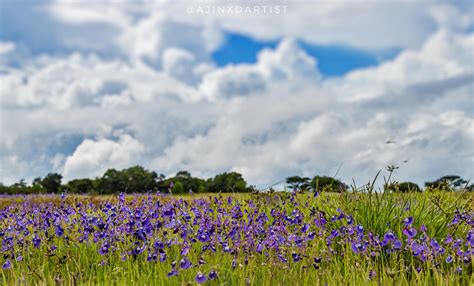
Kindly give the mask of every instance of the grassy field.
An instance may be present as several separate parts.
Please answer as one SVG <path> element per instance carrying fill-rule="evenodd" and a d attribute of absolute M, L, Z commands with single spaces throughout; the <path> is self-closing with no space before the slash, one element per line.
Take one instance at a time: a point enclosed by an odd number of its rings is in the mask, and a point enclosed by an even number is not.
<path fill-rule="evenodd" d="M 405 194 L 381 193 L 349 193 L 342 194 L 284 193 L 219 195 L 199 194 L 179 196 L 156 195 L 98 196 L 5 196 L 0 198 L 0 234 L 3 270 L 0 280 L 3 285 L 192 285 L 200 284 L 225 285 L 473 285 L 474 210 L 472 193 L 437 192 Z"/>

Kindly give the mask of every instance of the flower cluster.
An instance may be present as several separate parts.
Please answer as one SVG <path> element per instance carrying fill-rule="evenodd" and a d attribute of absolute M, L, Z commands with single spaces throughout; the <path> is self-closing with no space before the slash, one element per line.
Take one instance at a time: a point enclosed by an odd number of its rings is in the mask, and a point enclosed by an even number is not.
<path fill-rule="evenodd" d="M 388 229 L 382 233 L 377 233 L 358 223 L 353 216 L 337 208 L 331 213 L 297 201 L 297 194 L 286 196 L 277 195 L 253 196 L 245 200 L 229 197 L 214 196 L 209 198 L 179 199 L 157 195 L 141 196 L 128 201 L 122 194 L 115 198 L 97 203 L 86 203 L 62 197 L 59 203 L 32 203 L 28 201 L 7 206 L 0 210 L 0 236 L 4 270 L 12 268 L 14 263 L 21 265 L 25 251 L 43 251 L 54 253 L 58 241 L 66 245 L 94 245 L 105 264 L 109 256 L 118 255 L 124 260 L 146 257 L 148 263 L 163 263 L 169 265 L 168 277 L 177 276 L 191 268 L 199 268 L 194 280 L 200 284 L 220 278 L 219 265 L 214 265 L 201 272 L 201 266 L 206 265 L 205 255 L 229 255 L 233 269 L 242 264 L 247 264 L 249 259 L 260 259 L 262 265 L 277 264 L 283 267 L 302 267 L 308 270 L 316 271 L 332 260 L 351 255 L 354 260 L 371 264 L 374 268 L 367 279 L 373 279 L 377 274 L 377 262 L 392 257 L 414 261 L 419 272 L 426 264 L 434 268 L 455 269 L 459 272 L 471 264 L 474 253 L 474 214 L 455 212 L 444 237 L 430 237 L 428 227 L 408 215 L 400 220 L 396 229 Z M 461 226 L 468 231 L 456 232 Z"/>

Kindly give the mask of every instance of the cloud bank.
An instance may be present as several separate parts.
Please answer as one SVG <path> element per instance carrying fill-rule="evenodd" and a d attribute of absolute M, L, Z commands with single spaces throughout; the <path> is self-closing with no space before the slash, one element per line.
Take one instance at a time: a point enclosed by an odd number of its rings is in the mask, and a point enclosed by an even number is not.
<path fill-rule="evenodd" d="M 357 5 L 344 2 L 289 2 L 287 15 L 190 15 L 185 12 L 189 4 L 145 1 L 139 5 L 127 1 L 108 3 L 65 1 L 39 1 L 32 6 L 13 1 L 3 4 L 0 58 L 0 182 L 11 183 L 22 178 L 30 179 L 52 171 L 62 172 L 66 180 L 80 177 L 101 175 L 107 168 L 120 168 L 138 164 L 168 175 L 186 169 L 194 175 L 207 176 L 230 170 L 241 172 L 250 183 L 265 186 L 292 174 L 313 175 L 334 175 L 339 169 L 338 178 L 364 184 L 388 164 L 400 165 L 396 179 L 420 182 L 453 172 L 471 180 L 474 155 L 473 99 L 474 49 L 472 5 L 462 2 L 452 5 L 435 2 L 379 2 Z M 340 77 L 325 77 L 318 69 L 318 59 L 309 55 L 298 45 L 298 40 L 320 43 L 339 43 L 369 50 L 401 48 L 397 56 L 374 67 L 356 69 Z M 213 63 L 212 54 L 225 40 L 225 34 L 230 31 L 261 39 L 278 39 L 276 49 L 264 49 L 259 52 L 255 63 L 240 63 L 219 67 Z"/>

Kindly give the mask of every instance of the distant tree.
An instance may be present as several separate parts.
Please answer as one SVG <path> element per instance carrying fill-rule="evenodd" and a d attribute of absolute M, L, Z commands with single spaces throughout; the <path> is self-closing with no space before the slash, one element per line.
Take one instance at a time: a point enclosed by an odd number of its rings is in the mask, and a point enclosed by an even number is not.
<path fill-rule="evenodd" d="M 104 174 L 99 180 L 99 189 L 101 193 L 105 194 L 109 194 L 121 192 L 125 192 L 127 185 L 127 179 L 123 176 L 122 176 L 121 172 L 115 169 L 108 169 Z"/>
<path fill-rule="evenodd" d="M 187 171 L 180 171 L 173 177 L 171 177 L 159 183 L 159 189 L 166 192 L 172 182 L 174 185 L 179 182 L 183 189 L 183 193 L 187 193 L 187 192 L 191 191 L 195 193 L 198 192 L 205 192 L 205 181 L 202 179 L 194 177 Z M 175 193 L 174 186 L 172 192 Z"/>
<path fill-rule="evenodd" d="M 22 179 L 18 182 L 13 184 L 9 187 L 9 193 L 12 194 L 27 194 L 31 193 L 31 188 L 29 187 L 24 179 Z"/>
<path fill-rule="evenodd" d="M 186 178 L 191 178 L 191 176 L 190 172 L 186 171 L 181 171 L 177 172 L 177 173 L 175 177 Z"/>
<path fill-rule="evenodd" d="M 49 173 L 43 178 L 35 178 L 33 181 L 33 186 L 41 186 L 41 188 L 45 191 L 49 193 L 59 193 L 61 189 L 61 187 L 62 175 L 58 173 Z"/>
<path fill-rule="evenodd" d="M 220 192 L 249 192 L 249 189 L 247 188 L 247 184 L 242 175 L 236 172 L 225 172 L 217 175 L 212 179 L 207 180 L 207 191 L 215 193 Z"/>
<path fill-rule="evenodd" d="M 319 192 L 323 191 L 328 192 L 343 192 L 347 191 L 348 187 L 346 184 L 336 178 L 324 176 L 314 176 L 310 183 L 311 189 L 312 189 Z"/>
<path fill-rule="evenodd" d="M 292 176 L 293 177 L 288 177 L 286 180 L 286 182 L 290 187 L 293 191 L 300 190 L 308 190 L 310 186 L 310 179 L 306 177 Z"/>
<path fill-rule="evenodd" d="M 421 192 L 421 188 L 415 183 L 411 182 L 399 182 L 401 183 L 394 182 L 396 183 L 392 183 L 385 186 L 385 190 L 393 192 L 407 193 L 412 192 Z"/>
<path fill-rule="evenodd" d="M 456 175 L 447 175 L 449 176 L 444 176 L 434 181 L 430 182 L 425 182 L 425 187 L 430 189 L 449 190 L 459 190 L 467 186 L 468 181 L 467 181 Z"/>
<path fill-rule="evenodd" d="M 179 181 L 178 181 L 173 185 L 172 192 L 174 194 L 181 194 L 186 192 L 184 187 L 182 183 Z"/>
<path fill-rule="evenodd" d="M 0 182 L 0 194 L 10 194 L 11 191 L 9 187 Z"/>
<path fill-rule="evenodd" d="M 158 176 L 156 172 L 153 171 L 151 172 L 140 166 L 136 166 L 129 168 L 122 171 L 123 175 L 127 180 L 127 193 L 137 193 L 151 191 L 155 189 Z"/>
<path fill-rule="evenodd" d="M 97 184 L 96 180 L 88 179 L 89 178 L 86 178 L 82 179 L 75 179 L 68 182 L 64 187 L 68 192 L 80 194 L 91 193 L 95 191 L 97 187 L 96 184 Z"/>
<path fill-rule="evenodd" d="M 158 176 L 156 172 L 150 172 L 144 168 L 140 166 L 135 166 L 130 168 L 119 171 L 115 169 L 108 169 L 99 181 L 99 188 L 104 194 L 108 194 L 121 192 L 132 193 L 146 192 L 150 190 L 156 189 Z"/>

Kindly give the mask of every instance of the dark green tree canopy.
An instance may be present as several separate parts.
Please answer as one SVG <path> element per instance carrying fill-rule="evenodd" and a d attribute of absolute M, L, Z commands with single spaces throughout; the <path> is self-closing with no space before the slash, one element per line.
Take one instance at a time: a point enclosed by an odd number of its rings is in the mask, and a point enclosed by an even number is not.
<path fill-rule="evenodd" d="M 432 189 L 447 190 L 457 190 L 461 189 L 465 187 L 469 188 L 469 186 L 467 186 L 468 181 L 456 175 L 447 175 L 449 176 L 444 176 L 434 181 L 430 182 L 425 182 L 425 187 Z"/>
<path fill-rule="evenodd" d="M 407 193 L 412 192 L 421 192 L 421 188 L 415 183 L 411 182 L 395 182 L 385 186 L 385 190 L 393 192 Z"/>
<path fill-rule="evenodd" d="M 293 176 L 286 178 L 286 182 L 293 191 L 300 190 L 308 190 L 310 186 L 310 179 L 306 177 Z"/>
<path fill-rule="evenodd" d="M 213 179 L 207 179 L 207 191 L 216 193 L 219 192 L 248 192 L 251 190 L 247 188 L 247 184 L 242 175 L 236 172 L 227 172 L 220 174 L 216 175 Z"/>
<path fill-rule="evenodd" d="M 181 170 L 171 177 L 148 170 L 141 166 L 135 166 L 121 170 L 109 169 L 100 177 L 74 179 L 62 185 L 62 175 L 58 173 L 49 173 L 44 178 L 40 177 L 34 179 L 29 186 L 24 179 L 9 186 L 0 183 L 0 194 L 23 194 L 56 193 L 65 192 L 83 194 L 113 194 L 122 192 L 129 193 L 135 193 L 158 192 L 180 194 L 212 192 L 212 193 L 227 192 L 253 192 L 258 190 L 255 186 L 248 186 L 242 175 L 236 172 L 224 172 L 206 180 L 193 176 L 189 171 Z M 309 190 L 321 192 L 346 192 L 349 187 L 343 182 L 336 178 L 325 176 L 315 176 L 311 179 L 298 176 L 292 176 L 285 179 L 291 190 L 298 191 L 305 191 Z M 439 190 L 474 191 L 474 185 L 456 175 L 448 175 L 431 182 L 424 183 L 428 190 Z M 393 182 L 384 186 L 386 190 L 403 193 L 410 192 L 420 192 L 421 188 L 416 183 L 410 182 Z"/>
<path fill-rule="evenodd" d="M 54 193 L 59 193 L 61 189 L 61 187 L 62 175 L 57 173 L 49 173 L 43 178 L 35 178 L 33 181 L 33 186 L 39 186 L 45 191 L 43 192 Z"/>
<path fill-rule="evenodd" d="M 326 176 L 314 176 L 310 183 L 311 189 L 315 190 L 319 192 L 323 191 L 330 192 L 343 192 L 347 191 L 348 187 L 346 184 L 339 180 L 335 178 Z"/>

